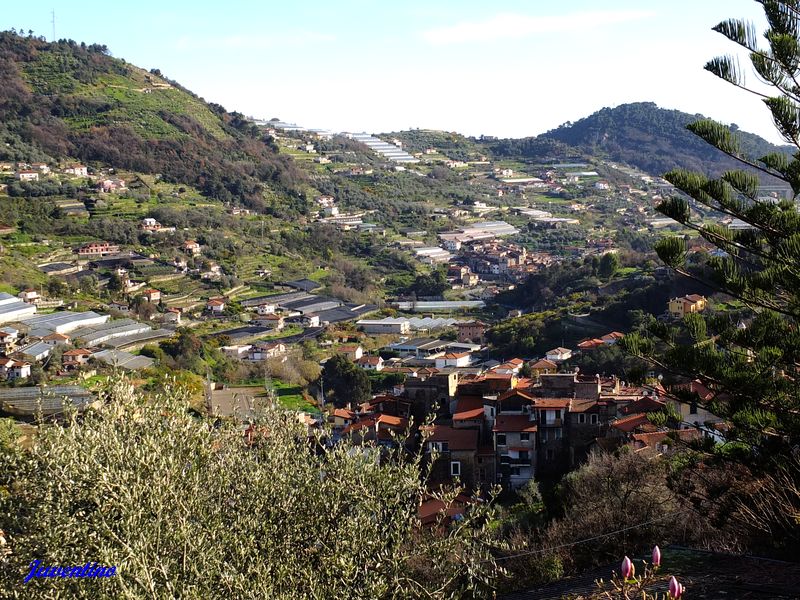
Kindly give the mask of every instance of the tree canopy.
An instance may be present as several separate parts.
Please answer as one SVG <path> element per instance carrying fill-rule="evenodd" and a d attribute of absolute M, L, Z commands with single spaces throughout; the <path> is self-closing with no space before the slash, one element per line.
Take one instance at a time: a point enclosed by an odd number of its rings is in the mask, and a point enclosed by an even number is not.
<path fill-rule="evenodd" d="M 42 427 L 31 450 L 0 450 L 0 527 L 5 533 L 5 545 L 0 547 L 0 588 L 8 598 L 140 598 L 144 597 L 243 598 L 456 598 L 474 595 L 484 598 L 498 571 L 489 551 L 488 504 L 477 503 L 462 520 L 427 529 L 417 516 L 421 501 L 430 497 L 420 460 L 391 455 L 372 447 L 356 448 L 344 442 L 329 449 L 318 435 L 310 435 L 292 413 L 269 410 L 254 422 L 247 436 L 234 423 L 217 423 L 192 416 L 178 393 L 168 388 L 160 394 L 138 395 L 130 383 L 120 379 L 108 392 L 103 403 L 79 417 L 70 415 L 65 426 Z M 74 566 L 91 561 L 116 568 L 116 577 L 88 583 L 80 579 L 38 579 L 22 584 L 33 559 L 45 565 Z M 439 497 L 447 504 L 456 492 L 444 489 Z"/>
<path fill-rule="evenodd" d="M 683 275 L 710 284 L 719 291 L 740 300 L 750 311 L 746 319 L 690 314 L 676 327 L 653 321 L 643 334 L 625 336 L 626 348 L 690 379 L 698 378 L 710 392 L 706 399 L 688 391 L 677 394 L 687 400 L 701 403 L 731 426 L 718 434 L 725 440 L 715 448 L 716 455 L 751 465 L 755 474 L 778 473 L 796 482 L 800 473 L 794 454 L 800 442 L 800 327 L 800 215 L 795 204 L 800 184 L 800 1 L 761 1 L 767 20 L 766 47 L 761 47 L 753 24 L 733 19 L 722 22 L 713 29 L 747 50 L 757 78 L 771 89 L 771 95 L 752 91 L 761 97 L 782 137 L 797 150 L 792 156 L 778 151 L 751 157 L 734 128 L 706 119 L 689 124 L 688 130 L 740 164 L 741 169 L 729 170 L 716 179 L 679 168 L 664 175 L 679 193 L 660 203 L 658 210 L 696 232 L 719 250 L 709 259 L 710 273 L 708 278 L 687 265 L 687 246 L 683 237 L 666 237 L 655 246 L 660 258 Z M 748 89 L 743 71 L 731 56 L 709 60 L 706 69 L 739 88 Z M 785 519 L 773 529 L 774 544 L 789 547 L 800 540 L 800 528 L 796 520 Z M 762 190 L 759 174 L 785 181 L 788 198 L 767 196 Z M 780 511 L 785 515 L 797 514 L 800 498 L 796 484 Z"/>

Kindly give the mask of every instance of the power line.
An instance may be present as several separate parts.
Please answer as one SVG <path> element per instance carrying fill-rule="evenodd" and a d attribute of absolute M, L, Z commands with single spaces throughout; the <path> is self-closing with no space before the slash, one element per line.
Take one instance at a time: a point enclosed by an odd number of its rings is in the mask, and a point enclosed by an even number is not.
<path fill-rule="evenodd" d="M 556 546 L 523 552 L 513 555 L 482 561 L 484 563 L 493 561 L 497 562 L 537 554 L 550 552 L 602 539 L 658 522 L 662 521 L 677 514 L 680 511 L 675 511 L 652 520 L 634 525 L 621 529 L 585 539 Z"/>

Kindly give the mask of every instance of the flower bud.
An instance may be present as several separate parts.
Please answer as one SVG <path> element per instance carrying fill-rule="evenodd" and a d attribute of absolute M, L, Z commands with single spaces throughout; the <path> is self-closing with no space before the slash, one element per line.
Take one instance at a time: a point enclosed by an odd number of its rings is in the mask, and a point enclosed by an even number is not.
<path fill-rule="evenodd" d="M 655 568 L 656 567 L 660 566 L 661 562 L 661 553 L 659 548 L 657 545 L 653 548 L 652 555 L 652 564 Z"/>
<path fill-rule="evenodd" d="M 678 600 L 682 597 L 684 590 L 683 586 L 678 582 L 674 576 L 672 576 L 669 583 L 669 597 L 674 600 Z"/>
<path fill-rule="evenodd" d="M 629 557 L 625 556 L 621 566 L 621 573 L 624 579 L 627 580 L 633 576 L 634 572 L 634 567 L 632 562 Z"/>

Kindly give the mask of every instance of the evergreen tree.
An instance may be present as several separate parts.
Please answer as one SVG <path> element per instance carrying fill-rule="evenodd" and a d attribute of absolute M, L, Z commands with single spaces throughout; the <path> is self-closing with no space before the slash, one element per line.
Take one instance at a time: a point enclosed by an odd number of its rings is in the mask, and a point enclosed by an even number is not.
<path fill-rule="evenodd" d="M 746 308 L 745 319 L 724 312 L 709 316 L 691 314 L 677 328 L 653 321 L 642 333 L 626 336 L 624 343 L 629 350 L 689 379 L 699 379 L 712 392 L 704 407 L 726 420 L 731 427 L 723 432 L 725 443 L 716 445 L 714 454 L 749 465 L 755 477 L 767 476 L 797 482 L 800 478 L 800 462 L 794 457 L 800 444 L 800 279 L 800 217 L 795 202 L 800 189 L 800 0 L 782 2 L 762 0 L 769 28 L 765 31 L 766 47 L 760 47 L 753 24 L 733 19 L 722 22 L 713 29 L 747 50 L 757 77 L 770 88 L 770 95 L 749 88 L 736 60 L 729 56 L 712 59 L 705 68 L 729 83 L 759 95 L 770 112 L 780 134 L 797 151 L 753 157 L 746 154 L 734 129 L 706 119 L 690 124 L 687 129 L 742 164 L 742 169 L 729 171 L 717 179 L 677 168 L 664 176 L 682 193 L 660 203 L 659 211 L 695 231 L 720 250 L 703 265 L 689 264 L 684 237 L 667 237 L 655 245 L 659 257 L 680 274 L 702 281 L 739 300 Z M 796 543 L 800 538 L 797 519 L 786 518 L 772 533 L 775 545 Z M 760 176 L 785 182 L 790 200 L 763 196 Z M 800 508 L 800 496 L 795 485 L 781 511 L 786 517 Z M 681 399 L 703 403 L 697 395 L 685 393 Z"/>

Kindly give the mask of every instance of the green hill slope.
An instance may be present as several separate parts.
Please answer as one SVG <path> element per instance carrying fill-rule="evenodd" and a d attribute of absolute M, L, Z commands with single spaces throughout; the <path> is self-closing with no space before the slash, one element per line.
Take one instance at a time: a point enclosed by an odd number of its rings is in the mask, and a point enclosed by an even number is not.
<path fill-rule="evenodd" d="M 623 104 L 615 108 L 605 108 L 574 123 L 561 126 L 544 134 L 537 139 L 554 140 L 577 148 L 589 154 L 604 155 L 613 160 L 630 164 L 654 175 L 660 175 L 676 167 L 681 167 L 715 175 L 741 165 L 706 143 L 686 130 L 686 124 L 705 118 L 701 115 L 693 115 L 679 111 L 663 109 L 650 102 Z M 754 134 L 738 131 L 744 152 L 749 156 L 757 158 L 771 152 L 788 151 L 788 147 L 779 147 Z"/>
<path fill-rule="evenodd" d="M 0 139 L 0 160 L 59 160 L 74 158 L 89 162 L 94 161 L 146 173 L 161 173 L 166 180 L 194 185 L 212 198 L 243 203 L 263 209 L 265 186 L 278 191 L 290 191 L 305 178 L 287 157 L 280 156 L 269 140 L 239 114 L 227 112 L 222 106 L 207 103 L 176 83 L 165 79 L 158 71 L 148 72 L 110 55 L 104 46 L 79 44 L 71 40 L 48 43 L 40 39 L 1 32 L 0 37 Z"/>

